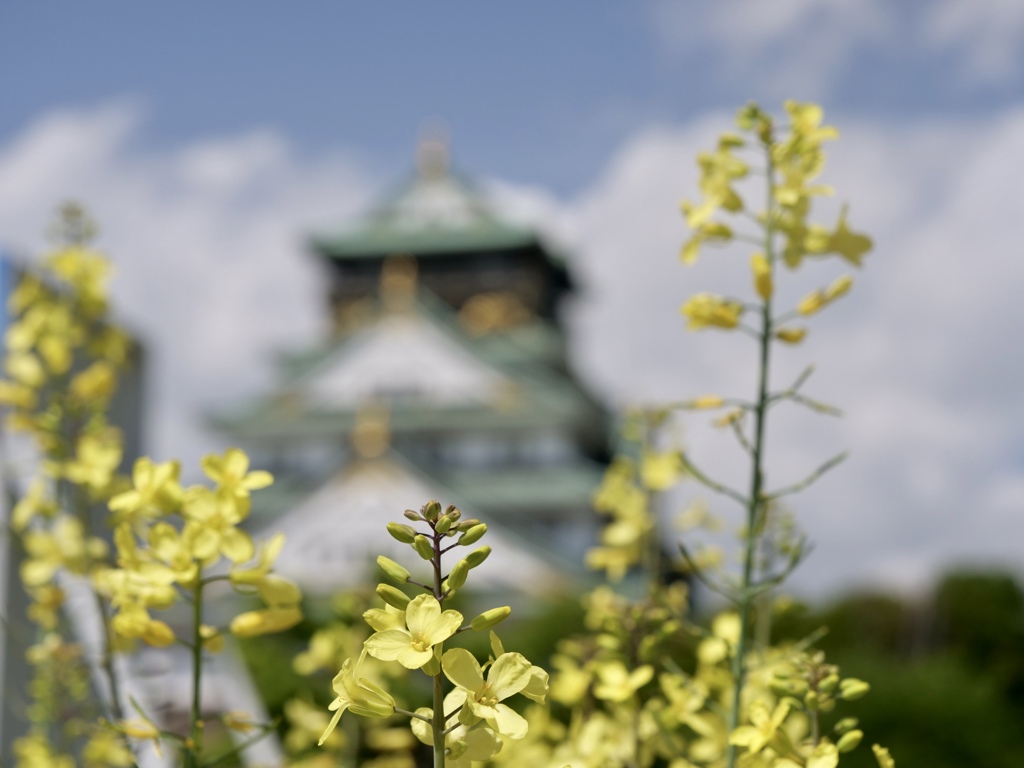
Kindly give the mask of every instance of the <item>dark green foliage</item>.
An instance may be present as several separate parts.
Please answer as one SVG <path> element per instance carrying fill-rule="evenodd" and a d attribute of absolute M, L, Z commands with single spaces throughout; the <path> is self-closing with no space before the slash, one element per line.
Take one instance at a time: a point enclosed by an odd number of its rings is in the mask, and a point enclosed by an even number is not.
<path fill-rule="evenodd" d="M 309 636 L 292 630 L 288 632 L 238 640 L 244 659 L 271 717 L 282 716 L 284 703 L 307 687 L 307 682 L 293 670 L 291 660 L 306 648 Z M 330 688 L 321 692 L 326 696 Z M 325 698 L 325 705 L 331 699 Z"/>
<path fill-rule="evenodd" d="M 963 571 L 945 575 L 929 598 L 911 601 L 879 594 L 852 595 L 816 611 L 799 605 L 779 615 L 774 624 L 775 639 L 801 639 L 823 625 L 829 632 L 816 644 L 848 675 L 870 681 L 872 693 L 837 714 L 858 716 L 866 736 L 862 746 L 842 761 L 843 768 L 878 768 L 869 747 L 877 742 L 888 747 L 900 768 L 1018 768 L 1024 765 L 1024 596 L 1014 579 L 1006 574 Z"/>
<path fill-rule="evenodd" d="M 909 664 L 893 657 L 855 651 L 849 655 L 836 653 L 833 657 L 846 673 L 871 681 L 872 690 L 868 696 L 844 709 L 844 713 L 855 711 L 867 736 L 863 745 L 842 761 L 843 768 L 878 768 L 870 750 L 871 742 L 887 745 L 900 768 L 1018 768 L 1024 764 L 1024 733 L 1019 715 L 1006 706 L 998 687 L 991 679 L 977 674 L 952 655 L 944 654 L 931 655 Z"/>
<path fill-rule="evenodd" d="M 934 609 L 935 634 L 939 645 L 956 653 L 974 669 L 992 679 L 1017 707 L 1024 707 L 1024 595 L 1012 577 L 1002 574 L 965 572 L 948 575 L 937 588 Z"/>

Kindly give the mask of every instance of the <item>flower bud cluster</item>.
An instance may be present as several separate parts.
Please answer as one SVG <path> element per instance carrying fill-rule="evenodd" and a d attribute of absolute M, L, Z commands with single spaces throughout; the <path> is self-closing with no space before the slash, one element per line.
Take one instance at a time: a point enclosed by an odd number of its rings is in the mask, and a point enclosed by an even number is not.
<path fill-rule="evenodd" d="M 698 204 L 683 201 L 681 208 L 692 233 L 682 249 L 682 261 L 692 265 L 705 245 L 724 245 L 738 238 L 763 242 L 765 247 L 750 256 L 753 290 L 760 301 L 770 306 L 775 292 L 777 260 L 794 270 L 807 258 L 835 255 L 859 268 L 872 245 L 870 238 L 850 230 L 847 222 L 848 208 L 844 206 L 833 228 L 809 222 L 813 198 L 833 194 L 830 187 L 815 183 L 826 163 L 822 144 L 839 136 L 834 127 L 822 125 L 823 112 L 820 106 L 789 101 L 784 105 L 789 119 L 788 131 L 780 136 L 772 117 L 751 103 L 738 114 L 737 125 L 743 135 L 723 134 L 716 150 L 698 155 L 699 187 L 704 199 Z M 690 330 L 713 328 L 732 330 L 742 327 L 743 314 L 755 307 L 740 300 L 704 292 L 691 297 L 681 308 Z M 735 184 L 749 176 L 749 164 L 736 153 L 759 146 L 767 161 L 771 191 L 768 209 L 751 212 Z M 778 320 L 777 324 L 793 316 L 810 316 L 848 291 L 853 279 L 845 275 L 828 287 L 807 295 L 793 312 Z M 738 233 L 714 217 L 721 212 L 748 216 L 760 225 L 760 234 Z M 768 322 L 762 332 L 785 344 L 797 344 L 807 335 L 806 327 L 770 327 Z"/>
<path fill-rule="evenodd" d="M 475 547 L 444 571 L 443 557 L 456 549 L 476 545 L 487 532 L 487 525 L 475 519 L 465 519 L 454 504 L 444 508 L 434 499 L 417 510 L 406 510 L 403 516 L 413 524 L 391 522 L 386 528 L 394 540 L 411 548 L 420 560 L 429 563 L 429 575 L 420 582 L 408 567 L 382 555 L 377 558 L 378 567 L 394 584 L 380 583 L 375 590 L 385 607 L 368 609 L 362 616 L 374 632 L 365 640 L 357 661 L 347 657 L 333 683 L 336 696 L 330 707 L 335 713 L 320 739 L 321 745 L 330 739 L 342 714 L 349 710 L 368 718 L 385 718 L 399 710 L 395 698 L 361 670 L 370 659 L 397 663 L 407 670 L 421 670 L 435 681 L 433 706 L 412 711 L 412 732 L 421 742 L 433 746 L 436 758 L 443 756 L 461 766 L 463 760 L 486 761 L 499 754 L 505 739 L 523 739 L 528 731 L 527 721 L 501 701 L 517 693 L 541 702 L 547 695 L 547 673 L 527 661 L 521 654 L 505 652 L 495 634 L 491 633 L 493 655 L 487 674 L 474 656 L 462 648 L 445 649 L 445 643 L 461 631 L 486 631 L 505 620 L 512 612 L 508 605 L 487 610 L 467 622 L 459 611 L 444 608 L 444 603 L 467 584 L 472 571 L 490 556 L 490 546 Z M 446 679 L 455 686 L 447 695 L 442 695 Z"/>

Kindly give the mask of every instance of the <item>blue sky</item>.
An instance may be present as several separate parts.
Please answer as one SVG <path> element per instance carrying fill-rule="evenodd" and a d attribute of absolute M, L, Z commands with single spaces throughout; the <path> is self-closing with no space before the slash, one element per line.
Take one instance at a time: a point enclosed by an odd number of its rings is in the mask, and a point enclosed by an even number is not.
<path fill-rule="evenodd" d="M 348 3 L 302 2 L 59 3 L 38 1 L 0 5 L 0 246 L 25 254 L 40 252 L 50 211 L 67 196 L 82 199 L 95 214 L 118 272 L 112 289 L 123 319 L 152 350 L 150 444 L 157 459 L 183 455 L 188 466 L 218 442 L 201 424 L 204 409 L 263 391 L 271 384 L 268 351 L 315 342 L 324 331 L 322 278 L 302 244 L 309 233 L 359 213 L 381 189 L 409 171 L 418 132 L 432 118 L 448 123 L 457 164 L 481 180 L 504 210 L 568 245 L 582 295 L 567 314 L 574 364 L 611 404 L 672 398 L 708 392 L 745 395 L 750 378 L 743 347 L 718 334 L 684 334 L 678 306 L 697 290 L 748 291 L 747 253 L 710 257 L 685 270 L 675 256 L 686 233 L 676 206 L 696 188 L 693 157 L 730 126 L 735 109 L 752 97 L 777 111 L 784 98 L 819 100 L 841 132 L 824 178 L 851 204 L 851 222 L 877 243 L 848 300 L 823 314 L 804 345 L 779 357 L 779 383 L 808 360 L 819 361 L 812 394 L 845 407 L 841 422 L 780 418 L 770 473 L 781 480 L 802 477 L 821 457 L 849 447 L 852 459 L 802 498 L 796 511 L 818 547 L 795 581 L 808 594 L 842 590 L 866 581 L 917 587 L 952 563 L 1005 564 L 1021 571 L 1024 532 L 1024 368 L 1019 329 L 1024 327 L 1024 233 L 1024 4 L 1018 0 L 705 0 L 689 2 Z M 684 437 L 706 464 L 736 467 L 735 455 L 698 419 Z M 835 278 L 842 266 L 827 262 L 796 275 L 791 296 Z M 838 201 L 827 201 L 823 216 L 834 216 Z"/>
<path fill-rule="evenodd" d="M 652 122 L 678 123 L 751 99 L 825 97 L 832 114 L 906 118 L 989 113 L 1020 97 L 1019 56 L 978 52 L 1007 45 L 991 27 L 950 36 L 934 30 L 937 3 L 864 3 L 865 13 L 845 3 L 776 1 L 772 20 L 760 22 L 737 3 L 661 2 L 375 3 L 302 2 L 135 3 L 122 0 L 99 5 L 67 2 L 9 3 L 0 12 L 0 138 L 14 136 L 38 115 L 56 106 L 87 107 L 114 99 L 131 99 L 147 116 L 136 140 L 154 148 L 262 127 L 288 135 L 300 152 L 313 153 L 340 145 L 354 146 L 374 166 L 390 172 L 406 161 L 420 123 L 434 115 L 450 124 L 460 158 L 468 166 L 517 182 L 542 184 L 561 193 L 575 192 L 594 178 L 603 162 L 629 134 Z M 734 18 L 720 8 L 740 8 Z"/>

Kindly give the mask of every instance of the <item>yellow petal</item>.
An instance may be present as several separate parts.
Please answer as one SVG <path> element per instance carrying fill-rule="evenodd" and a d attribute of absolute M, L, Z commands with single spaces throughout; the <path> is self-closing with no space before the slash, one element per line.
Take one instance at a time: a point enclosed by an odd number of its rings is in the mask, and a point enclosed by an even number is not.
<path fill-rule="evenodd" d="M 452 683 L 474 693 L 483 689 L 484 680 L 480 665 L 474 656 L 467 650 L 460 648 L 447 650 L 442 657 L 442 669 Z"/>

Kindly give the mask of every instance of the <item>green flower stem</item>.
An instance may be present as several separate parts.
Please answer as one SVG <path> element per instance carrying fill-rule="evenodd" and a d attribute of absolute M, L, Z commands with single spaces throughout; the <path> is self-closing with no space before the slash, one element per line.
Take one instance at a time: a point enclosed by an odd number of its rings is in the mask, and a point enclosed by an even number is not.
<path fill-rule="evenodd" d="M 107 602 L 90 580 L 89 588 L 93 596 L 98 616 L 102 626 L 102 647 L 100 651 L 100 668 L 106 678 L 109 691 L 109 714 L 114 721 L 119 722 L 125 719 L 124 712 L 121 702 L 121 695 L 120 681 L 114 664 L 113 653 L 114 639 Z M 87 534 L 92 535 L 92 521 L 90 517 L 88 501 L 85 497 L 81 486 L 68 482 L 67 495 Z M 132 758 L 132 766 L 137 765 L 134 745 L 126 735 L 120 734 L 120 741 Z M 74 434 L 67 443 L 72 446 L 78 439 Z"/>
<path fill-rule="evenodd" d="M 202 579 L 197 578 L 193 591 L 193 608 L 192 681 L 192 701 L 190 723 L 190 736 L 186 746 L 186 768 L 198 768 L 200 762 L 202 725 L 201 720 L 201 684 L 203 639 L 201 634 L 202 616 L 202 597 L 203 583 Z"/>
<path fill-rule="evenodd" d="M 407 716 L 411 718 L 418 719 L 428 723 L 432 723 L 432 719 L 424 716 L 420 714 L 403 709 L 399 707 L 395 707 L 394 710 L 396 713 L 401 714 Z"/>
<path fill-rule="evenodd" d="M 433 749 L 433 768 L 445 768 L 446 739 L 445 730 L 443 672 L 439 669 L 437 674 L 433 676 L 433 710 L 431 722 Z M 433 591 L 435 599 L 442 605 L 446 596 L 442 589 L 442 568 L 441 561 L 442 553 L 441 542 L 443 538 L 443 534 L 438 533 L 435 528 L 435 521 L 430 521 L 430 525 L 433 531 L 433 557 L 432 561 L 434 581 Z M 443 642 L 437 645 L 439 651 L 443 651 Z"/>
<path fill-rule="evenodd" d="M 238 758 L 242 752 L 266 737 L 275 730 L 280 720 L 276 720 L 271 723 L 263 726 L 261 732 L 243 742 L 234 748 L 228 751 L 202 766 L 202 768 L 214 768 L 219 765 Z"/>
<path fill-rule="evenodd" d="M 434 768 L 445 768 L 445 733 L 443 707 L 444 695 L 442 674 L 439 673 L 433 677 L 433 705 L 434 711 L 431 723 L 433 738 L 433 762 Z"/>
<path fill-rule="evenodd" d="M 750 630 L 752 604 L 755 598 L 753 591 L 755 553 L 757 549 L 759 518 L 765 505 L 762 497 L 763 479 L 763 459 L 766 416 L 769 398 L 768 387 L 770 355 L 773 324 L 772 319 L 772 301 L 770 296 L 764 299 L 761 307 L 762 323 L 760 343 L 758 394 L 755 409 L 755 420 L 751 470 L 751 490 L 747 502 L 747 523 L 744 544 L 743 576 L 740 588 L 740 633 L 732 664 L 734 683 L 729 722 L 729 733 L 739 726 L 742 692 L 745 683 L 747 640 Z M 764 249 L 769 265 L 775 267 L 774 236 L 774 165 L 771 153 L 771 135 L 767 134 L 762 139 L 767 161 L 766 184 L 766 207 Z M 736 768 L 736 746 L 730 743 L 727 754 L 727 768 Z"/>
<path fill-rule="evenodd" d="M 115 669 L 112 651 L 113 638 L 107 606 L 103 598 L 97 591 L 93 590 L 94 597 L 103 628 L 103 646 L 101 660 L 101 666 L 107 678 L 110 689 L 110 711 L 113 718 L 119 721 L 125 719 L 120 699 L 120 682 Z M 131 747 L 129 740 L 125 737 L 124 742 L 126 746 Z"/>
<path fill-rule="evenodd" d="M 89 588 L 93 595 L 97 611 L 103 630 L 100 666 L 106 678 L 110 693 L 109 713 L 114 720 L 119 721 L 124 719 L 123 709 L 121 705 L 119 681 L 114 667 L 112 650 L 113 638 L 107 606 L 102 596 L 90 582 Z M 82 487 L 68 481 L 64 491 L 70 505 L 81 522 L 87 535 L 92 535 L 92 529 L 88 503 L 84 496 Z M 123 744 L 134 754 L 128 739 L 123 737 Z M 58 461 L 68 458 L 62 450 L 57 455 Z M 77 441 L 77 436 L 73 435 L 67 439 L 69 445 Z"/>

